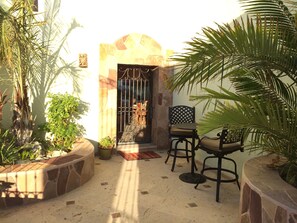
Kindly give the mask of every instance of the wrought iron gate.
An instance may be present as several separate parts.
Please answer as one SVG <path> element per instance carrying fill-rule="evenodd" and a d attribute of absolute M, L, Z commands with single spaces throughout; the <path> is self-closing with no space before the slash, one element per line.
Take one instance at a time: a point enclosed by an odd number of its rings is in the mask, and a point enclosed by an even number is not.
<path fill-rule="evenodd" d="M 117 139 L 118 143 L 146 143 L 151 142 L 151 130 L 152 108 L 152 75 L 153 71 L 156 67 L 147 66 L 131 65 L 118 65 L 118 75 L 117 88 L 118 92 L 117 103 Z"/>

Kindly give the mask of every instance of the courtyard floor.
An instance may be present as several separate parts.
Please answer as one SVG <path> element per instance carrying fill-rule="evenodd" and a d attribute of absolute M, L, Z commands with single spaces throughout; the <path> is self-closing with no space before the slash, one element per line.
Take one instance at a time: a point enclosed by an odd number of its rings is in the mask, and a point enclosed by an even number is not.
<path fill-rule="evenodd" d="M 101 160 L 95 156 L 95 173 L 92 179 L 81 187 L 59 197 L 33 204 L 5 209 L 0 210 L 0 223 L 58 223 L 62 222 L 69 223 L 90 223 L 97 222 L 102 223 L 117 222 L 134 223 L 138 222 L 157 223 L 169 222 L 178 223 L 189 223 L 193 222 L 202 223 L 235 223 L 239 222 L 239 208 L 240 192 L 235 184 L 222 184 L 221 189 L 220 203 L 215 202 L 215 182 L 207 181 L 194 190 L 195 185 L 182 182 L 179 178 L 179 174 L 190 171 L 190 164 L 181 159 L 177 161 L 177 165 L 174 172 L 171 172 L 171 159 L 167 164 L 163 163 L 167 155 L 165 151 L 156 151 L 163 157 L 149 160 L 127 161 L 119 155 L 113 155 L 112 160 Z M 198 162 L 198 170 L 201 167 Z"/>

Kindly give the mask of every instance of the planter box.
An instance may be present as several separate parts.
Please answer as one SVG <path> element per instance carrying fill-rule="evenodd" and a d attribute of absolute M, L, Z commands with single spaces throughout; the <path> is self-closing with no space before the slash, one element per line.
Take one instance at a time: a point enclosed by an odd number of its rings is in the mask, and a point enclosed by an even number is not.
<path fill-rule="evenodd" d="M 272 156 L 261 156 L 247 161 L 243 167 L 241 188 L 240 209 L 240 223 L 272 223 L 276 222 L 283 223 L 297 223 L 297 189 L 282 180 L 277 171 L 267 167 L 267 164 L 271 163 Z"/>
<path fill-rule="evenodd" d="M 0 208 L 30 203 L 59 196 L 81 186 L 94 176 L 94 146 L 87 140 L 82 140 L 81 142 L 75 143 L 74 148 L 71 152 L 65 155 L 40 161 L 23 164 L 12 165 L 4 167 L 0 167 L 0 180 L 11 184 L 11 188 L 3 190 L 0 194 Z"/>

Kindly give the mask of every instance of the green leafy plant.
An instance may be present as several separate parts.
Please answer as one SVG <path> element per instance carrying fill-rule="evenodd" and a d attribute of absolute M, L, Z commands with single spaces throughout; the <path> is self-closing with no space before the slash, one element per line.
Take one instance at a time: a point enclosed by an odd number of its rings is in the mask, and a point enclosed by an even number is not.
<path fill-rule="evenodd" d="M 15 0 L 8 3 L 6 8 L 5 4 L 0 4 L 0 66 L 5 69 L 13 88 L 12 95 L 13 104 L 12 125 L 10 134 L 14 134 L 15 148 L 21 148 L 18 152 L 18 159 L 34 159 L 37 155 L 34 149 L 35 147 L 31 145 L 33 137 L 43 144 L 42 147 L 45 153 L 52 150 L 54 146 L 44 139 L 44 135 L 40 134 L 40 129 L 34 129 L 35 122 L 39 124 L 45 122 L 45 100 L 53 84 L 58 77 L 62 75 L 67 75 L 72 78 L 74 89 L 79 92 L 78 80 L 79 76 L 77 75 L 78 69 L 74 63 L 69 63 L 59 56 L 62 50 L 66 50 L 66 41 L 71 32 L 80 25 L 74 20 L 68 30 L 63 35 L 63 24 L 59 22 L 56 18 L 59 12 L 61 0 L 45 1 L 45 5 L 46 11 L 42 13 L 43 21 L 39 21 L 40 13 L 33 12 L 34 6 L 34 1 L 30 0 Z M 7 103 L 7 96 L 4 92 L 0 92 L 0 126 L 1 128 L 2 109 L 3 105 Z M 68 136 L 77 131 L 70 123 L 68 131 L 63 133 Z M 71 140 L 66 137 L 65 145 L 57 144 L 60 147 L 66 147 L 71 144 Z M 32 118 L 31 105 L 33 110 L 38 111 L 32 114 L 36 117 Z M 7 80 L 1 76 L 0 81 L 3 82 Z M 55 40 L 55 44 L 50 44 Z M 63 137 L 57 133 L 58 137 Z"/>
<path fill-rule="evenodd" d="M 51 141 L 54 147 L 59 150 L 67 151 L 71 150 L 73 144 L 78 137 L 82 136 L 84 129 L 82 126 L 77 123 L 77 121 L 85 112 L 87 108 L 85 104 L 81 102 L 79 98 L 73 96 L 66 93 L 67 94 L 50 94 L 49 97 L 51 99 L 49 103 L 49 107 L 47 113 L 48 122 L 45 124 L 44 129 L 52 135 Z"/>
<path fill-rule="evenodd" d="M 19 156 L 19 152 L 20 148 L 15 145 L 15 139 L 13 135 L 11 134 L 9 130 L 0 130 L 0 165 L 5 165 L 12 164 L 18 160 Z"/>
<path fill-rule="evenodd" d="M 18 155 L 18 160 L 31 161 L 36 160 L 37 157 L 41 156 L 43 152 L 41 147 L 38 142 L 37 144 L 33 143 L 27 143 L 24 145 L 20 147 Z"/>
<path fill-rule="evenodd" d="M 78 70 L 74 63 L 67 63 L 60 55 L 61 51 L 65 49 L 66 41 L 71 32 L 80 25 L 74 20 L 64 35 L 63 32 L 63 25 L 58 22 L 57 16 L 59 12 L 61 0 L 44 1 L 46 11 L 42 13 L 44 21 L 39 21 L 40 13 L 34 12 L 35 6 L 33 0 L 16 0 L 7 2 L 12 5 L 5 7 L 3 3 L 0 6 L 0 64 L 8 73 L 13 86 L 13 94 L 12 98 L 13 102 L 12 131 L 15 135 L 17 144 L 21 146 L 31 142 L 34 128 L 35 122 L 39 124 L 45 122 L 45 100 L 50 89 L 57 78 L 62 75 L 66 75 L 72 79 L 75 90 L 79 90 L 78 81 Z M 39 111 L 32 114 L 31 106 L 33 110 Z M 55 40 L 55 44 L 51 43 Z"/>
<path fill-rule="evenodd" d="M 34 63 L 40 58 L 40 53 L 42 50 L 42 46 L 39 38 L 39 30 L 37 27 L 42 24 L 36 20 L 35 15 L 32 9 L 32 0 L 16 0 L 12 2 L 12 6 L 7 10 L 0 6 L 0 63 L 7 71 L 13 84 L 13 117 L 12 131 L 16 138 L 16 144 L 21 146 L 30 141 L 33 130 L 33 121 L 28 94 L 28 85 L 27 87 L 28 80 L 31 76 Z"/>
<path fill-rule="evenodd" d="M 289 1 L 285 3 L 279 0 L 239 0 L 248 16 L 235 21 L 231 24 L 218 25 L 218 29 L 210 28 L 204 28 L 201 36 L 193 38 L 188 44 L 187 52 L 175 55 L 173 59 L 177 64 L 177 71 L 169 81 L 169 87 L 173 90 L 187 89 L 189 93 L 195 87 L 201 87 L 202 93 L 198 95 L 192 95 L 190 99 L 199 103 L 203 102 L 205 113 L 198 126 L 200 134 L 228 125 L 232 128 L 245 128 L 247 133 L 251 136 L 250 144 L 246 144 L 246 148 L 266 154 L 271 153 L 277 154 L 286 160 L 284 164 L 279 166 L 282 177 L 297 188 L 297 102 L 297 55 L 296 51 L 297 45 L 297 21 L 295 16 L 297 4 Z M 219 86 L 208 86 L 211 81 Z"/>
<path fill-rule="evenodd" d="M 115 144 L 115 139 L 114 139 L 109 136 L 107 136 L 103 138 L 99 141 L 99 147 L 105 149 L 113 149 Z"/>
<path fill-rule="evenodd" d="M 26 143 L 25 145 L 21 146 L 16 145 L 16 143 L 15 136 L 12 134 L 10 130 L 0 130 L 0 166 L 3 165 L 8 165 L 16 163 L 20 161 L 30 161 L 34 160 L 44 152 L 45 151 L 42 151 L 39 143 Z"/>

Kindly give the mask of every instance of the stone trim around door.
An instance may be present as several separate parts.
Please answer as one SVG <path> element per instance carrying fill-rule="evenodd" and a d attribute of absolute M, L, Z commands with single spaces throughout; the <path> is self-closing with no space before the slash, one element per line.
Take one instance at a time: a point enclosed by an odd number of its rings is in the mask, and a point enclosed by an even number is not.
<path fill-rule="evenodd" d="M 152 38 L 144 34 L 136 33 L 131 33 L 120 38 L 113 43 L 100 44 L 99 93 L 99 112 L 98 116 L 99 122 L 99 140 L 104 137 L 107 136 L 115 137 L 117 132 L 117 89 L 118 65 L 156 66 L 158 69 L 154 70 L 153 79 L 153 101 L 152 132 L 152 144 L 157 146 L 160 149 L 167 149 L 169 145 L 169 140 L 164 140 L 164 138 L 168 138 L 168 107 L 172 105 L 172 92 L 166 88 L 166 81 L 173 73 L 174 69 L 172 60 L 168 59 L 174 54 L 173 50 L 169 50 L 163 49 L 161 45 Z"/>

